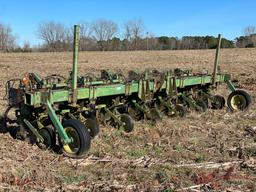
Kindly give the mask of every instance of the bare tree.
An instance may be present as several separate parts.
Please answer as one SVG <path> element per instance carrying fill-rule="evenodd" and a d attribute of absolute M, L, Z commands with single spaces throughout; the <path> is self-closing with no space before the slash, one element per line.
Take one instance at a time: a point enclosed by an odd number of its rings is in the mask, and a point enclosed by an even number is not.
<path fill-rule="evenodd" d="M 248 45 L 252 46 L 250 47 L 255 47 L 256 45 L 256 27 L 254 26 L 247 26 L 244 30 L 244 34 L 247 38 L 249 42 Z"/>
<path fill-rule="evenodd" d="M 88 50 L 89 47 L 93 45 L 90 44 L 93 44 L 93 41 L 91 37 L 92 33 L 92 27 L 90 23 L 83 21 L 84 22 L 80 22 L 80 50 L 84 51 Z"/>
<path fill-rule="evenodd" d="M 130 50 L 131 48 L 130 43 L 131 45 L 131 41 L 132 35 L 130 24 L 129 26 L 128 22 L 124 24 L 124 39 L 126 50 Z"/>
<path fill-rule="evenodd" d="M 16 38 L 12 33 L 12 30 L 10 26 L 6 26 L 6 25 L 0 23 L 0 51 L 10 51 L 10 50 L 15 48 L 15 44 Z"/>
<path fill-rule="evenodd" d="M 142 37 L 145 29 L 143 20 L 139 19 L 128 20 L 124 25 L 124 34 L 126 40 L 127 38 L 128 42 L 131 42 L 131 47 L 132 45 L 133 50 L 137 50 L 139 46 L 139 41 Z"/>
<path fill-rule="evenodd" d="M 94 36 L 97 40 L 99 44 L 101 51 L 107 50 L 110 44 L 110 40 L 117 34 L 118 30 L 118 25 L 112 21 L 110 20 L 100 19 L 93 22 L 92 27 L 93 32 Z"/>
<path fill-rule="evenodd" d="M 32 49 L 30 45 L 29 41 L 24 41 L 22 49 L 23 52 L 32 52 Z"/>
<path fill-rule="evenodd" d="M 66 50 L 68 45 L 68 31 L 66 27 L 63 24 L 54 22 L 50 21 L 52 22 L 48 22 L 40 23 L 38 27 L 37 33 L 39 38 L 44 41 L 49 51 L 59 51 Z"/>
<path fill-rule="evenodd" d="M 247 26 L 246 29 L 245 27 L 243 31 L 245 36 L 249 36 L 255 34 L 256 34 L 256 27 L 254 26 Z"/>

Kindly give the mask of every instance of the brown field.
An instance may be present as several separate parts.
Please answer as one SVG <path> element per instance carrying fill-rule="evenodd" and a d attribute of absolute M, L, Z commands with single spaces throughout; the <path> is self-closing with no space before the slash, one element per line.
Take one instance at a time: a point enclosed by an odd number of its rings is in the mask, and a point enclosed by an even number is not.
<path fill-rule="evenodd" d="M 29 191 L 33 190 L 40 191 L 155 191 L 189 191 L 188 186 L 202 185 L 190 191 L 256 191 L 256 129 L 252 132 L 256 125 L 256 107 L 254 103 L 248 111 L 230 114 L 226 109 L 218 111 L 209 110 L 204 113 L 198 113 L 191 111 L 186 119 L 167 118 L 153 126 L 146 122 L 137 122 L 133 132 L 128 134 L 118 131 L 110 127 L 102 126 L 100 134 L 93 140 L 91 149 L 86 158 L 77 160 L 67 158 L 49 151 L 44 151 L 23 141 L 15 140 L 7 134 L 0 134 L 0 191 Z M 80 52 L 79 57 L 79 74 L 91 72 L 98 73 L 102 69 L 109 69 L 126 72 L 131 69 L 142 71 L 147 68 L 152 68 L 162 70 L 178 67 L 185 68 L 193 68 L 196 72 L 205 69 L 211 71 L 215 54 L 214 50 L 188 50 L 190 51 L 106 52 Z M 49 74 L 58 73 L 66 76 L 72 65 L 72 53 L 0 53 L 0 98 L 5 95 L 5 81 L 11 78 L 20 77 L 28 71 L 36 72 L 43 76 Z M 226 49 L 221 52 L 220 61 L 222 70 L 232 73 L 234 79 L 238 80 L 239 87 L 246 89 L 256 98 L 256 49 Z M 0 111 L 4 111 L 6 101 L 0 99 Z M 222 86 L 218 92 L 226 96 L 229 92 Z"/>

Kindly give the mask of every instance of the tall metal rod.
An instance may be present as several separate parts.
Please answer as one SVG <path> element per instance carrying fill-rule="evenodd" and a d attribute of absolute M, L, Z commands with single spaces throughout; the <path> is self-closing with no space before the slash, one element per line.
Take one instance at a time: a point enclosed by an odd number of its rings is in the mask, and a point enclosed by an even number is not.
<path fill-rule="evenodd" d="M 218 37 L 218 42 L 216 50 L 215 60 L 214 64 L 213 77 L 213 84 L 217 83 L 216 82 L 216 80 L 218 69 L 219 59 L 219 55 L 221 44 L 221 34 L 219 34 Z"/>
<path fill-rule="evenodd" d="M 72 77 L 72 87 L 73 95 L 72 102 L 75 103 L 77 99 L 77 71 L 78 55 L 78 51 L 79 39 L 80 27 L 79 25 L 75 25 L 74 28 L 74 32 L 73 49 L 73 60 Z"/>

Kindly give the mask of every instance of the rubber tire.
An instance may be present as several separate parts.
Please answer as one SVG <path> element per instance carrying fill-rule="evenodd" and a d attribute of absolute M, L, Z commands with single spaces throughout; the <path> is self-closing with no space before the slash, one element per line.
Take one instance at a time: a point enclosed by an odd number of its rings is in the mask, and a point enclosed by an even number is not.
<path fill-rule="evenodd" d="M 231 102 L 232 98 L 237 95 L 240 95 L 244 97 L 246 101 L 246 104 L 244 108 L 241 109 L 237 109 L 239 110 L 243 111 L 244 110 L 249 109 L 247 108 L 251 105 L 252 101 L 252 97 L 244 90 L 238 90 L 234 91 L 228 96 L 227 103 L 228 106 L 231 111 L 235 111 L 238 110 L 233 108 Z"/>
<path fill-rule="evenodd" d="M 181 105 L 179 105 L 179 104 L 175 106 L 175 109 L 177 112 L 176 116 L 183 118 L 186 117 L 187 112 L 185 107 Z"/>
<path fill-rule="evenodd" d="M 219 103 L 211 102 L 212 109 L 223 109 L 223 108 L 225 105 L 225 98 L 223 96 L 219 95 L 215 95 L 213 96 L 215 100 L 219 101 Z"/>
<path fill-rule="evenodd" d="M 202 110 L 202 112 L 206 112 L 208 107 L 204 100 L 200 99 L 197 99 L 196 101 L 196 105 L 200 106 Z M 197 111 L 199 111 L 198 109 Z"/>
<path fill-rule="evenodd" d="M 44 138 L 44 142 L 43 143 L 45 147 L 42 146 L 41 143 L 36 143 L 39 148 L 42 149 L 53 149 L 56 145 L 56 135 L 54 131 L 49 127 L 44 127 L 37 132 Z"/>
<path fill-rule="evenodd" d="M 125 132 L 132 132 L 134 128 L 134 121 L 130 115 L 126 114 L 121 114 L 120 119 L 121 121 L 125 123 L 125 126 L 123 127 Z"/>
<path fill-rule="evenodd" d="M 84 156 L 86 152 L 90 149 L 91 143 L 91 138 L 90 134 L 88 130 L 84 124 L 78 120 L 74 119 L 69 119 L 64 121 L 63 120 L 63 125 L 64 129 L 68 127 L 70 127 L 74 129 L 78 135 L 79 136 L 80 144 L 80 148 L 74 153 L 67 153 L 64 149 L 62 146 L 62 150 L 64 154 L 64 155 L 73 158 L 80 158 Z"/>
<path fill-rule="evenodd" d="M 97 134 L 98 136 L 99 130 L 100 132 L 99 124 L 96 118 L 94 117 L 90 118 L 87 118 L 85 122 L 85 126 L 87 127 L 91 137 L 94 138 Z"/>

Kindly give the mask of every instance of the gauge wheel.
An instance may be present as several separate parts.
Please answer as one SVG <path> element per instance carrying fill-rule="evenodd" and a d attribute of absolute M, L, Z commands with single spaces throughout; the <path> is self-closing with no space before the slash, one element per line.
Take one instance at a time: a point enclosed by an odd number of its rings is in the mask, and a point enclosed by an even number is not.
<path fill-rule="evenodd" d="M 36 142 L 37 146 L 42 149 L 46 150 L 47 149 L 51 149 L 55 147 L 56 145 L 56 135 L 54 131 L 49 127 L 45 127 L 41 128 L 38 132 L 42 137 L 44 140 L 44 142 L 43 143 L 39 142 Z"/>
<path fill-rule="evenodd" d="M 124 124 L 122 127 L 123 127 L 125 132 L 132 132 L 134 128 L 134 121 L 130 115 L 126 114 L 121 114 L 120 119 Z"/>
<path fill-rule="evenodd" d="M 90 149 L 91 142 L 91 138 L 90 134 L 88 130 L 84 124 L 78 120 L 74 119 L 64 120 L 63 125 L 64 129 L 67 135 L 71 140 L 71 142 L 67 144 L 63 144 L 62 148 L 63 150 L 64 155 L 74 158 L 80 158 L 84 156 L 86 152 Z"/>
<path fill-rule="evenodd" d="M 213 101 L 211 103 L 212 109 L 222 109 L 225 105 L 225 98 L 223 96 L 219 95 L 214 95 L 213 97 Z"/>
<path fill-rule="evenodd" d="M 98 136 L 99 130 L 100 132 L 99 124 L 96 118 L 97 117 L 90 117 L 92 118 L 87 118 L 85 121 L 85 126 L 87 127 L 91 137 L 94 138 L 97 134 Z"/>
<path fill-rule="evenodd" d="M 242 90 L 235 90 L 237 91 L 233 91 L 228 97 L 227 102 L 228 107 L 233 111 L 236 111 L 241 110 L 241 111 L 245 110 L 250 106 L 252 102 L 252 98 L 251 97 L 246 91 Z"/>

